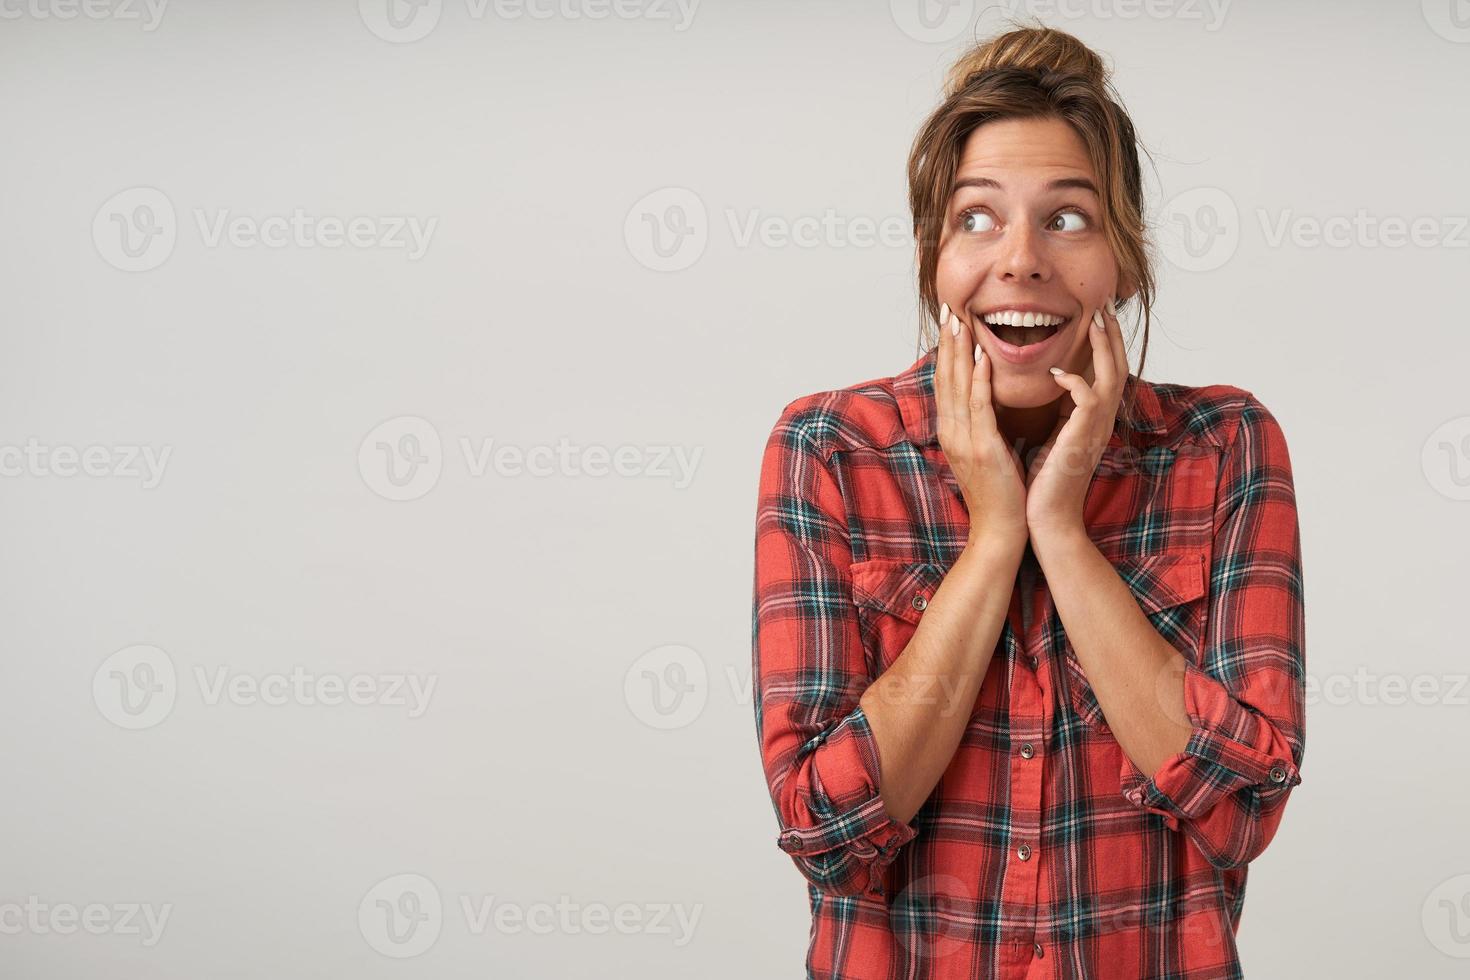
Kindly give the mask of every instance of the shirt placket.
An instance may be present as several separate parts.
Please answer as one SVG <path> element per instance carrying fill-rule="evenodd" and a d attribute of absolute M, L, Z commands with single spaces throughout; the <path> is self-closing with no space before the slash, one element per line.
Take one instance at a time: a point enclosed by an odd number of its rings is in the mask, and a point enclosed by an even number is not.
<path fill-rule="evenodd" d="M 1044 590 L 1036 588 L 1041 573 L 1029 545 L 1022 560 L 1005 633 L 1009 674 L 1010 828 L 1002 900 L 1010 935 L 1004 944 L 1005 958 L 1011 962 L 1010 975 L 1031 977 L 1051 976 L 1053 961 L 1037 923 L 1039 912 L 1050 899 L 1044 892 L 1041 865 L 1049 857 L 1041 851 L 1043 768 L 1047 757 L 1043 734 L 1048 730 L 1051 707 L 1051 665 L 1044 653 L 1043 629 L 1047 616 Z"/>

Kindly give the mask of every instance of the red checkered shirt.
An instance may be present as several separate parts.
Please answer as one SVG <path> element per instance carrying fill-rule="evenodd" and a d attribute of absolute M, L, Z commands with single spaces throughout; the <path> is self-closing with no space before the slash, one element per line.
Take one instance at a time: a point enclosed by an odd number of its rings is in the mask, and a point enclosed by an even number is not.
<path fill-rule="evenodd" d="M 1186 749 L 1143 774 L 1119 748 L 1083 671 L 1029 548 L 984 682 L 954 757 L 930 796 L 908 824 L 889 818 L 878 792 L 881 759 L 858 697 L 903 652 L 938 585 L 968 540 L 968 510 L 936 439 L 933 350 L 898 375 L 799 398 L 784 408 L 766 443 L 759 483 L 753 606 L 753 694 L 762 765 L 779 823 L 778 845 L 806 878 L 812 918 L 806 975 L 817 978 L 1241 977 L 1236 944 L 1249 862 L 1270 843 L 1299 774 L 1304 745 L 1304 622 L 1299 533 L 1287 443 L 1275 417 L 1249 392 L 1228 385 L 1192 387 L 1127 378 L 1119 419 L 1088 490 L 1084 519 L 1090 538 L 1109 559 L 1149 621 L 1185 657 L 1184 699 L 1193 727 Z"/>

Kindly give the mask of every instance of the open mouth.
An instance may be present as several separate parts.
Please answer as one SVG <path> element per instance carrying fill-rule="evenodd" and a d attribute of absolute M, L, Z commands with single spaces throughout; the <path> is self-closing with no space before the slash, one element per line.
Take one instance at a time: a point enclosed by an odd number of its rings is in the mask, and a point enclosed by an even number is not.
<path fill-rule="evenodd" d="M 999 310 L 984 315 L 982 319 L 992 334 L 1002 341 L 1014 347 L 1023 347 L 1041 343 L 1053 336 L 1066 325 L 1070 318 L 1059 314 Z"/>

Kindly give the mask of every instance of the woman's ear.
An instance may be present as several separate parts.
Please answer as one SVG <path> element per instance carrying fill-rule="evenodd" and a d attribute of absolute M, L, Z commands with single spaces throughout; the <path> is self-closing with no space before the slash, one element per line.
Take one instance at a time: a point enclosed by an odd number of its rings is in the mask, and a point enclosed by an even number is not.
<path fill-rule="evenodd" d="M 1116 286 L 1116 296 L 1118 307 L 1130 299 L 1136 294 L 1137 290 L 1136 284 L 1129 278 L 1125 277 L 1119 280 Z"/>

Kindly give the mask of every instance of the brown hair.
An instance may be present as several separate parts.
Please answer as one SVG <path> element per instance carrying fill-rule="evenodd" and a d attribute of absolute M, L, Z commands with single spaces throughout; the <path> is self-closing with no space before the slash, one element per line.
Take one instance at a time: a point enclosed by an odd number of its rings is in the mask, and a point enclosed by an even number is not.
<path fill-rule="evenodd" d="M 909 198 L 918 250 L 918 289 L 926 317 L 919 341 L 926 348 L 938 342 L 932 331 L 939 307 L 935 284 L 939 247 L 953 185 L 967 137 L 980 125 L 997 119 L 1055 117 L 1067 122 L 1080 136 L 1101 186 L 1104 234 L 1119 267 L 1120 288 L 1132 284 L 1142 325 L 1143 343 L 1137 374 L 1143 371 L 1155 285 L 1143 216 L 1143 195 L 1138 142 L 1130 119 L 1111 84 L 1108 70 L 1098 55 L 1073 35 L 1045 27 L 1024 27 L 996 36 L 969 49 L 949 70 L 944 87 L 945 98 L 924 123 L 914 141 L 908 161 Z"/>

